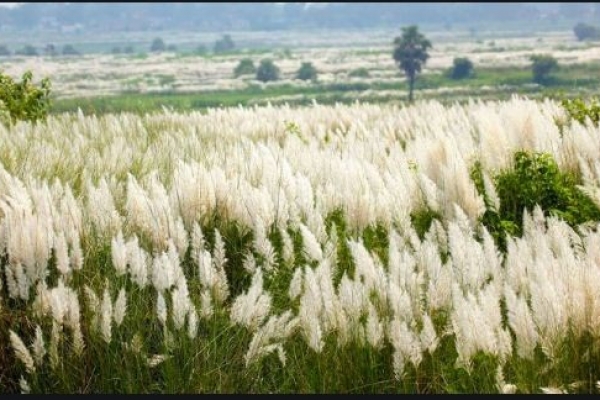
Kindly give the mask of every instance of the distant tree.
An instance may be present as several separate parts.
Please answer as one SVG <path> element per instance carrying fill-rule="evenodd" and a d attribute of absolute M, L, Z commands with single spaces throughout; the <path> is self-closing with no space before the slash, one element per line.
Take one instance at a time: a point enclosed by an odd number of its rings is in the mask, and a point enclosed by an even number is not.
<path fill-rule="evenodd" d="M 214 53 L 223 53 L 228 52 L 234 49 L 235 45 L 230 35 L 229 34 L 225 34 L 222 38 L 216 41 L 213 49 Z"/>
<path fill-rule="evenodd" d="M 311 62 L 303 62 L 297 72 L 296 77 L 298 79 L 303 80 L 307 80 L 316 81 L 318 72 Z"/>
<path fill-rule="evenodd" d="M 541 84 L 546 83 L 548 79 L 548 76 L 551 72 L 559 69 L 558 63 L 556 59 L 550 55 L 534 55 L 529 58 L 532 62 L 532 68 L 533 78 L 534 82 Z"/>
<path fill-rule="evenodd" d="M 10 56 L 11 54 L 11 52 L 10 51 L 6 45 L 0 45 L 0 56 Z"/>
<path fill-rule="evenodd" d="M 150 51 L 155 52 L 162 52 L 166 50 L 166 46 L 164 42 L 161 38 L 155 38 L 152 43 L 150 49 Z"/>
<path fill-rule="evenodd" d="M 54 56 L 58 53 L 55 45 L 51 43 L 49 44 L 47 44 L 44 50 L 44 53 L 49 56 Z"/>
<path fill-rule="evenodd" d="M 63 46 L 62 53 L 64 55 L 78 55 L 81 53 L 75 49 L 72 44 L 67 44 Z"/>
<path fill-rule="evenodd" d="M 208 53 L 208 49 L 206 45 L 202 44 L 200 44 L 196 49 L 196 54 L 200 55 L 204 55 Z"/>
<path fill-rule="evenodd" d="M 414 85 L 417 74 L 421 72 L 422 67 L 426 62 L 429 57 L 427 50 L 432 47 L 431 43 L 423 34 L 419 32 L 416 25 L 406 27 L 402 28 L 402 36 L 394 38 L 394 48 L 393 57 L 399 67 L 406 74 L 409 84 L 409 101 L 413 102 L 413 95 Z"/>
<path fill-rule="evenodd" d="M 123 50 L 123 52 L 127 54 L 131 54 L 134 53 L 134 49 L 133 46 L 130 45 L 126 46 Z"/>
<path fill-rule="evenodd" d="M 458 57 L 460 58 L 454 58 L 453 65 L 450 69 L 448 74 L 451 79 L 463 79 L 468 78 L 472 76 L 474 67 L 472 62 L 467 58 Z"/>
<path fill-rule="evenodd" d="M 350 71 L 348 74 L 349 78 L 350 77 L 366 78 L 370 77 L 370 74 L 367 68 L 363 67 L 361 67 Z"/>
<path fill-rule="evenodd" d="M 120 54 L 122 51 L 120 47 L 118 46 L 116 46 L 112 48 L 111 51 L 112 54 Z"/>
<path fill-rule="evenodd" d="M 591 25 L 583 23 L 578 23 L 573 29 L 574 33 L 579 41 L 599 39 L 600 37 L 600 30 L 597 28 Z"/>
<path fill-rule="evenodd" d="M 241 60 L 240 61 L 234 70 L 234 75 L 236 78 L 242 75 L 251 75 L 256 73 L 256 68 L 253 62 L 250 58 L 245 58 Z"/>
<path fill-rule="evenodd" d="M 167 46 L 167 51 L 172 52 L 176 52 L 177 50 L 177 46 L 175 44 L 171 44 Z"/>
<path fill-rule="evenodd" d="M 256 73 L 256 79 L 263 82 L 271 81 L 275 81 L 279 79 L 279 75 L 280 71 L 278 67 L 274 63 L 271 59 L 262 59 Z"/>
<path fill-rule="evenodd" d="M 37 50 L 34 46 L 30 45 L 26 45 L 21 49 L 16 51 L 15 54 L 19 55 L 30 56 L 36 56 L 38 55 L 38 51 Z"/>

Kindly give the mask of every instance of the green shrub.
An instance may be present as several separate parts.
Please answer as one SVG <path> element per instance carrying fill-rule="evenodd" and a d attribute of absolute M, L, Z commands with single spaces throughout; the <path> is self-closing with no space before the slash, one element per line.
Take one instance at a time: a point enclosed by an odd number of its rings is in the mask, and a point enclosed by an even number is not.
<path fill-rule="evenodd" d="M 458 80 L 460 79 L 464 79 L 472 77 L 473 73 L 474 66 L 472 62 L 467 58 L 454 58 L 452 67 L 448 72 L 448 76 L 452 79 Z"/>
<path fill-rule="evenodd" d="M 302 62 L 301 66 L 297 72 L 296 77 L 297 79 L 304 80 L 316 81 L 318 72 L 311 62 Z"/>
<path fill-rule="evenodd" d="M 573 227 L 588 221 L 600 221 L 600 208 L 586 195 L 576 187 L 582 182 L 574 174 L 561 172 L 556 162 L 549 153 L 534 153 L 526 151 L 517 151 L 513 157 L 513 168 L 502 171 L 493 177 L 500 204 L 499 210 L 493 210 L 484 189 L 481 165 L 477 163 L 472 170 L 471 175 L 479 192 L 483 194 L 486 201 L 487 210 L 482 217 L 481 221 L 498 242 L 499 247 L 505 251 L 505 234 L 520 236 L 523 232 L 523 215 L 525 210 L 532 211 L 538 204 L 545 214 L 559 217 Z"/>
<path fill-rule="evenodd" d="M 529 58 L 532 62 L 531 66 L 533 75 L 533 81 L 539 84 L 543 84 L 548 82 L 548 76 L 551 72 L 559 69 L 558 63 L 556 59 L 550 55 L 534 55 Z"/>
<path fill-rule="evenodd" d="M 14 124 L 17 120 L 22 120 L 35 122 L 46 118 L 50 104 L 49 96 L 50 94 L 50 82 L 47 77 L 43 79 L 38 87 L 32 83 L 32 73 L 28 71 L 23 74 L 21 82 L 15 82 L 10 76 L 0 73 L 0 122 L 6 125 Z"/>
<path fill-rule="evenodd" d="M 263 82 L 274 81 L 278 80 L 280 72 L 279 68 L 275 65 L 273 61 L 269 59 L 265 59 L 260 61 L 261 62 L 257 70 L 256 75 L 256 79 Z"/>
<path fill-rule="evenodd" d="M 561 104 L 565 110 L 569 119 L 567 123 L 571 120 L 575 120 L 584 125 L 588 121 L 598 126 L 600 119 L 600 103 L 597 98 L 592 98 L 587 104 L 582 98 L 578 98 L 574 99 L 565 99 L 561 101 Z"/>
<path fill-rule="evenodd" d="M 251 75 L 256 73 L 256 68 L 253 62 L 250 58 L 245 58 L 241 60 L 240 61 L 234 70 L 234 75 L 236 78 L 243 75 Z"/>

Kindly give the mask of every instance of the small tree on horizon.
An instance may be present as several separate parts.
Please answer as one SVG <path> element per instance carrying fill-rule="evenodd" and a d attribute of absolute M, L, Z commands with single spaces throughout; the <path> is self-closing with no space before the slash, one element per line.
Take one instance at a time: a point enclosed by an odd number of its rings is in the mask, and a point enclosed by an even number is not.
<path fill-rule="evenodd" d="M 428 50 L 432 47 L 431 43 L 423 34 L 419 32 L 417 25 L 412 25 L 407 27 L 402 28 L 402 36 L 394 38 L 394 48 L 393 57 L 400 69 L 404 71 L 409 83 L 409 102 L 413 102 L 413 96 L 414 84 L 417 76 L 421 71 L 423 66 L 429 58 Z"/>
<path fill-rule="evenodd" d="M 453 65 L 449 72 L 449 77 L 452 79 L 464 79 L 468 78 L 472 76 L 474 67 L 472 62 L 468 58 L 464 57 L 459 57 L 453 59 Z"/>
<path fill-rule="evenodd" d="M 529 58 L 532 62 L 533 81 L 539 84 L 547 83 L 548 79 L 548 76 L 551 72 L 559 69 L 558 63 L 556 59 L 550 55 L 534 55 Z"/>
<path fill-rule="evenodd" d="M 223 53 L 231 51 L 235 48 L 235 45 L 230 35 L 229 34 L 225 34 L 222 38 L 216 41 L 213 49 L 214 53 Z"/>
<path fill-rule="evenodd" d="M 162 38 L 155 38 L 152 43 L 150 49 L 150 51 L 155 52 L 162 52 L 166 50 L 166 46 L 165 43 Z"/>
<path fill-rule="evenodd" d="M 296 77 L 298 79 L 303 80 L 307 80 L 316 81 L 318 72 L 311 62 L 303 62 L 297 72 Z"/>
<path fill-rule="evenodd" d="M 256 79 L 262 82 L 275 81 L 279 79 L 280 70 L 274 63 L 271 59 L 262 59 L 256 73 Z"/>
<path fill-rule="evenodd" d="M 250 75 L 255 74 L 257 70 L 253 62 L 250 58 L 245 58 L 241 60 L 240 61 L 234 70 L 234 75 L 236 78 L 243 75 Z"/>
<path fill-rule="evenodd" d="M 600 39 L 600 30 L 594 26 L 587 24 L 583 23 L 579 23 L 572 29 L 578 41 L 593 40 Z"/>

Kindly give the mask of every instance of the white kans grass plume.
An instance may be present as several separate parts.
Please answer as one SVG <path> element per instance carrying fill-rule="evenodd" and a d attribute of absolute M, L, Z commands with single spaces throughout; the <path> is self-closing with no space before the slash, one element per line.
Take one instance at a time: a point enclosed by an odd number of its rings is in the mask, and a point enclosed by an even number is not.
<path fill-rule="evenodd" d="M 271 308 L 272 298 L 270 294 L 264 291 L 263 286 L 263 275 L 262 270 L 259 266 L 252 277 L 252 281 L 248 290 L 244 293 L 236 297 L 231 307 L 230 317 L 233 323 L 240 324 L 252 330 L 256 330 L 269 315 Z"/>
<path fill-rule="evenodd" d="M 34 360 L 26 346 L 18 335 L 13 331 L 9 329 L 9 335 L 11 344 L 14 351 L 17 357 L 25 366 L 28 373 L 33 374 L 37 371 L 36 370 Z"/>

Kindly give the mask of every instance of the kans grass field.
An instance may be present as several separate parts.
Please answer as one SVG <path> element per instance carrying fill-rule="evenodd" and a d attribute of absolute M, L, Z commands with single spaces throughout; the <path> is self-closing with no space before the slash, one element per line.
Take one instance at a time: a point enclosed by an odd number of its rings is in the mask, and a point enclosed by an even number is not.
<path fill-rule="evenodd" d="M 56 108 L 43 124 L 20 123 L 0 129 L 0 339 L 0 392 L 48 393 L 599 393 L 600 377 L 600 129 L 590 120 L 577 121 L 559 102 L 531 83 L 526 58 L 540 45 L 566 66 L 559 80 L 582 79 L 588 86 L 572 86 L 570 94 L 595 93 L 596 78 L 580 71 L 596 71 L 600 48 L 578 43 L 565 31 L 536 37 L 494 39 L 498 52 L 486 41 L 430 35 L 435 49 L 420 81 L 433 82 L 456 56 L 470 56 L 480 70 L 480 86 L 469 83 L 416 91 L 417 102 L 405 104 L 406 86 L 390 55 L 389 37 L 375 36 L 358 50 L 342 45 L 307 41 L 312 47 L 275 60 L 289 77 L 302 59 L 313 60 L 323 84 L 349 84 L 348 71 L 365 66 L 372 77 L 364 82 L 372 98 L 386 91 L 386 103 L 344 92 L 351 104 L 319 104 L 325 85 L 314 97 L 301 91 L 303 83 L 286 78 L 287 97 L 270 98 L 269 84 L 232 107 L 207 106 L 184 110 L 162 109 L 102 110 L 94 95 L 111 94 L 120 108 L 124 81 L 170 73 L 176 78 L 164 99 L 200 99 L 243 93 L 256 81 L 231 78 L 239 56 L 181 57 L 166 54 L 141 57 L 85 55 L 78 58 L 4 58 L 1 69 L 14 76 L 30 68 L 36 77 L 51 76 Z M 516 83 L 493 86 L 484 81 L 507 73 Z M 459 102 L 434 97 L 446 90 L 467 96 Z M 142 80 L 135 95 L 145 100 L 154 86 Z M 291 95 L 304 96 L 310 103 L 299 107 L 289 100 Z"/>

